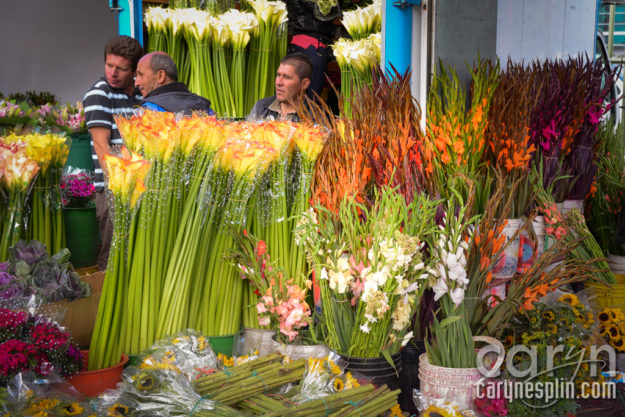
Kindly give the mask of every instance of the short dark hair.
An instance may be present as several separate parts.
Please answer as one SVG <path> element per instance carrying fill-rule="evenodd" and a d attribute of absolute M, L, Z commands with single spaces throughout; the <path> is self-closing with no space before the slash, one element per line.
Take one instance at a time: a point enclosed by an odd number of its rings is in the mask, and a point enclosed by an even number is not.
<path fill-rule="evenodd" d="M 136 39 L 124 35 L 120 35 L 110 39 L 105 45 L 104 54 L 105 61 L 107 55 L 115 55 L 120 56 L 129 60 L 131 64 L 132 72 L 136 71 L 138 62 L 144 53 L 142 46 Z"/>
<path fill-rule="evenodd" d="M 163 52 L 155 52 L 150 54 L 149 61 L 149 65 L 154 74 L 160 70 L 164 70 L 167 77 L 174 81 L 178 81 L 178 73 L 176 65 L 172 58 L 167 54 Z"/>
<path fill-rule="evenodd" d="M 313 68 L 312 63 L 310 59 L 306 54 L 300 52 L 296 52 L 286 56 L 281 60 L 280 64 L 285 64 L 292 65 L 295 69 L 295 71 L 301 81 L 306 78 L 312 80 Z"/>

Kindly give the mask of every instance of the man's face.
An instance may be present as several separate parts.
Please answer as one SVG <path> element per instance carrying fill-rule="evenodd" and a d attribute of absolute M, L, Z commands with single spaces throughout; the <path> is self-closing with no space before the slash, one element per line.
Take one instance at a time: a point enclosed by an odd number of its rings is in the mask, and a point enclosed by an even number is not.
<path fill-rule="evenodd" d="M 280 64 L 277 73 L 275 81 L 276 97 L 280 102 L 287 102 L 290 100 L 296 102 L 308 86 L 309 80 L 307 79 L 301 80 L 295 71 L 295 66 L 288 64 Z"/>
<path fill-rule="evenodd" d="M 133 81 L 134 73 L 132 70 L 131 62 L 127 59 L 118 55 L 108 54 L 105 60 L 105 76 L 108 83 L 113 87 L 118 89 L 127 90 L 133 86 Z"/>
<path fill-rule="evenodd" d="M 141 92 L 144 97 L 149 93 L 156 88 L 157 80 L 157 73 L 153 72 L 149 64 L 149 57 L 141 59 L 138 64 L 137 69 L 135 82 L 135 86 L 140 89 Z"/>

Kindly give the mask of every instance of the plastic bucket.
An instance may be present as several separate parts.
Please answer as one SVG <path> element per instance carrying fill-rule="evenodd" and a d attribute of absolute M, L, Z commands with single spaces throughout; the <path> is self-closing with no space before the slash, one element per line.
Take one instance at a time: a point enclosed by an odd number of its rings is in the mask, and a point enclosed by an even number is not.
<path fill-rule="evenodd" d="M 70 261 L 74 267 L 78 268 L 95 265 L 97 263 L 98 247 L 98 225 L 95 205 L 94 207 L 78 208 L 64 208 L 63 211 L 65 226 L 66 244 L 71 254 Z"/>
<path fill-rule="evenodd" d="M 565 216 L 573 209 L 578 209 L 583 217 L 584 215 L 584 200 L 566 200 L 560 203 L 556 203 L 556 206 L 563 216 Z"/>
<path fill-rule="evenodd" d="M 497 261 L 493 271 L 493 280 L 507 280 L 512 278 L 516 272 L 518 263 L 520 240 L 520 236 L 518 236 L 510 243 L 509 243 L 504 252 Z M 506 243 L 510 240 L 519 229 L 522 223 L 522 219 L 507 219 L 507 222 L 503 229 L 502 233 L 506 236 Z"/>
<path fill-rule="evenodd" d="M 625 256 L 619 256 L 609 254 L 607 260 L 607 262 L 615 277 L 617 283 L 621 284 L 625 284 Z"/>
<path fill-rule="evenodd" d="M 401 392 L 398 399 L 401 409 L 415 415 L 419 415 L 419 410 L 417 409 L 413 399 L 413 393 L 414 389 L 420 389 L 418 374 L 419 368 L 419 358 L 421 354 L 425 353 L 425 345 L 423 340 L 416 340 L 408 343 L 401 351 L 401 371 L 399 377 Z"/>
<path fill-rule="evenodd" d="M 122 354 L 120 363 L 111 367 L 98 370 L 86 371 L 87 367 L 89 352 L 88 350 L 80 350 L 83 357 L 83 370 L 67 380 L 74 386 L 78 391 L 89 397 L 95 397 L 107 389 L 112 389 L 116 387 L 117 383 L 121 381 L 121 377 L 124 367 L 129 359 L 127 355 Z"/>
<path fill-rule="evenodd" d="M 297 360 L 303 358 L 323 358 L 328 356 L 330 352 L 329 348 L 327 346 L 318 344 L 313 345 L 291 344 L 284 344 L 272 339 L 273 347 L 272 351 L 279 351 L 282 355 L 287 356 L 292 360 Z"/>
<path fill-rule="evenodd" d="M 237 354 L 242 355 L 247 355 L 257 350 L 259 356 L 264 356 L 272 352 L 274 348 L 272 339 L 277 331 L 273 330 L 249 328 L 245 328 L 242 334 L 237 347 Z"/>
<path fill-rule="evenodd" d="M 87 132 L 86 134 L 72 135 L 70 136 L 71 140 L 70 150 L 68 156 L 65 166 L 70 166 L 87 170 L 92 171 L 94 170 L 94 166 L 92 157 L 90 141 L 90 136 Z"/>
<path fill-rule="evenodd" d="M 353 373 L 370 379 L 375 386 L 387 385 L 389 389 L 394 390 L 399 388 L 399 376 L 402 371 L 401 353 L 399 352 L 391 356 L 394 365 L 390 364 L 385 357 L 365 358 L 351 357 L 340 355 L 347 365 L 346 369 Z"/>
<path fill-rule="evenodd" d="M 608 286 L 602 283 L 588 282 L 585 285 L 593 296 L 590 300 L 591 305 L 597 309 L 601 310 L 605 308 L 620 308 L 625 311 L 625 284 L 612 284 Z"/>
<path fill-rule="evenodd" d="M 432 365 L 427 358 L 427 353 L 423 353 L 419 359 L 419 369 L 420 391 L 426 399 L 437 399 L 454 400 L 461 410 L 472 409 L 477 393 L 477 382 L 486 378 L 478 368 L 450 368 Z M 496 348 L 482 357 L 484 368 L 490 370 L 499 369 L 505 358 L 505 350 L 500 341 L 488 336 L 474 336 L 473 341 L 478 342 L 485 342 Z"/>
<path fill-rule="evenodd" d="M 240 336 L 239 332 L 233 334 L 221 336 L 209 336 L 209 344 L 214 352 L 217 354 L 220 353 L 229 357 L 233 356 L 234 352 L 235 340 Z"/>

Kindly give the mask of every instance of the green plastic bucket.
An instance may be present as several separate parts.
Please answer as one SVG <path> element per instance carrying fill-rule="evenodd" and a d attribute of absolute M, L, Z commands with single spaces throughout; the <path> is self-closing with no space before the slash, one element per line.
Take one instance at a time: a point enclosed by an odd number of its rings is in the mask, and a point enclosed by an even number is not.
<path fill-rule="evenodd" d="M 83 208 L 64 208 L 64 218 L 66 227 L 65 231 L 66 235 L 66 244 L 71 253 L 70 261 L 74 267 L 78 268 L 96 265 L 98 252 L 98 225 L 95 206 Z"/>
<path fill-rule="evenodd" d="M 234 348 L 236 339 L 240 336 L 240 332 L 229 335 L 221 336 L 209 336 L 209 344 L 213 350 L 216 354 L 221 353 L 229 357 L 233 356 L 234 352 Z"/>
<path fill-rule="evenodd" d="M 94 167 L 91 150 L 90 139 L 90 135 L 88 134 L 70 135 L 71 143 L 69 154 L 67 159 L 66 166 L 71 166 L 71 167 L 84 169 L 89 171 L 93 171 Z"/>

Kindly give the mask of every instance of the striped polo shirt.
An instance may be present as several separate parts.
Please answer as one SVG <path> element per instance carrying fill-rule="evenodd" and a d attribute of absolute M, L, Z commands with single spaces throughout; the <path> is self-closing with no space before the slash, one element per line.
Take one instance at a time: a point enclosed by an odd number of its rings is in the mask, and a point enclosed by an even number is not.
<path fill-rule="evenodd" d="M 91 88 L 85 95 L 83 99 L 83 103 L 86 123 L 89 128 L 94 127 L 105 127 L 111 129 L 111 138 L 108 145 L 122 145 L 123 141 L 115 123 L 114 116 L 118 114 L 129 115 L 133 113 L 135 107 L 139 105 L 142 97 L 138 89 L 135 89 L 133 97 L 128 96 L 124 91 L 114 88 L 109 85 L 103 76 Z M 103 172 L 101 168 L 94 148 L 93 139 L 91 139 L 91 146 L 93 162 L 95 168 L 94 175 L 94 184 L 97 191 L 102 191 L 104 188 L 104 183 Z"/>

